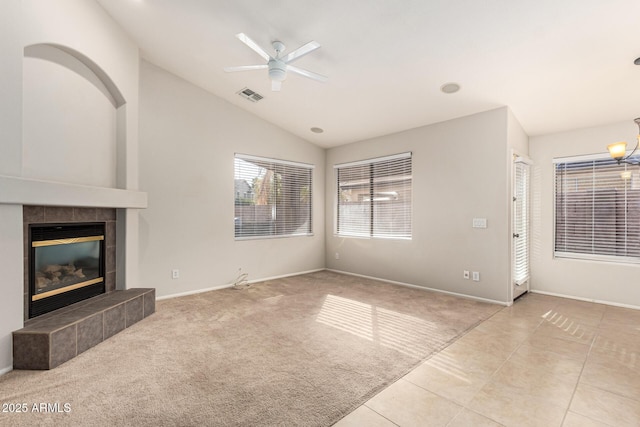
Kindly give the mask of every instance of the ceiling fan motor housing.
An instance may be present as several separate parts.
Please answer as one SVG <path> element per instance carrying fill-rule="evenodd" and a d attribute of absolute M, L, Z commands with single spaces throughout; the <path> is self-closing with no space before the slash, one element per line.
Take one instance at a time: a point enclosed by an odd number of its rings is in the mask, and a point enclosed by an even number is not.
<path fill-rule="evenodd" d="M 286 77 L 286 64 L 282 60 L 273 58 L 268 61 L 269 72 L 269 76 L 271 80 L 278 81 L 284 81 Z"/>
<path fill-rule="evenodd" d="M 285 44 L 279 41 L 273 41 L 272 44 L 272 46 L 275 52 L 276 52 L 278 56 L 285 50 Z"/>

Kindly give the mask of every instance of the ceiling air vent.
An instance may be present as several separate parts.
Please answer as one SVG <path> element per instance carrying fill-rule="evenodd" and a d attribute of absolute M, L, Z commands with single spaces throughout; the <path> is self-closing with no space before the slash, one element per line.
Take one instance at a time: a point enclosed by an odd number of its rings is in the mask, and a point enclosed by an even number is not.
<path fill-rule="evenodd" d="M 240 94 L 239 95 L 248 100 L 255 103 L 263 99 L 263 96 L 257 93 L 250 89 L 245 87 L 245 88 L 236 93 Z"/>

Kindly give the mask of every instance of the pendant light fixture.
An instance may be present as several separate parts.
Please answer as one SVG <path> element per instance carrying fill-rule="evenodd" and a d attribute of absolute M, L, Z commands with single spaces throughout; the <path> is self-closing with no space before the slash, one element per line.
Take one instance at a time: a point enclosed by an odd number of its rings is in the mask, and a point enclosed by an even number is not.
<path fill-rule="evenodd" d="M 633 120 L 638 126 L 638 133 L 636 145 L 630 154 L 626 155 L 627 149 L 627 142 L 619 142 L 611 144 L 607 146 L 610 156 L 618 162 L 618 164 L 623 163 L 635 164 L 639 164 L 639 161 L 629 161 L 630 157 L 635 153 L 638 148 L 638 145 L 640 145 L 640 117 Z"/>

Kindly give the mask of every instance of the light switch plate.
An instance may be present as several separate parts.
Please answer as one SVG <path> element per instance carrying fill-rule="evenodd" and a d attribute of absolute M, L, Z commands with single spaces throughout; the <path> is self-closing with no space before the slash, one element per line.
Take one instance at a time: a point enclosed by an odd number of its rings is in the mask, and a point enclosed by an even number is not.
<path fill-rule="evenodd" d="M 473 218 L 473 228 L 487 228 L 487 219 L 485 218 Z"/>

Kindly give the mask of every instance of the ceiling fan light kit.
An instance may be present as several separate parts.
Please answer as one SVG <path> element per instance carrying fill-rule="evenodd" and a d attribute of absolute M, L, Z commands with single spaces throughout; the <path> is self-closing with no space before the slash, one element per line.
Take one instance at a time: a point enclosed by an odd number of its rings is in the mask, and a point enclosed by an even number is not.
<path fill-rule="evenodd" d="M 273 59 L 268 62 L 269 76 L 272 80 L 280 81 L 284 81 L 286 77 L 286 65 L 281 60 Z"/>
<path fill-rule="evenodd" d="M 261 69 L 268 69 L 268 73 L 269 77 L 272 82 L 272 91 L 279 91 L 282 83 L 286 78 L 288 71 L 321 82 L 326 82 L 328 77 L 321 75 L 289 64 L 321 47 L 319 43 L 312 41 L 302 46 L 282 58 L 281 55 L 286 48 L 283 42 L 277 41 L 272 42 L 272 47 L 276 54 L 274 57 L 270 55 L 256 43 L 244 33 L 240 33 L 235 36 L 268 62 L 267 63 L 258 65 L 236 66 L 223 68 L 227 72 L 245 71 Z"/>

